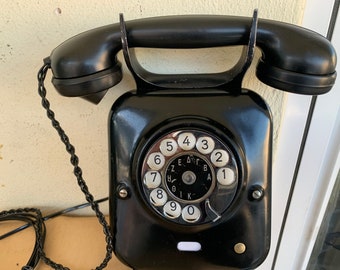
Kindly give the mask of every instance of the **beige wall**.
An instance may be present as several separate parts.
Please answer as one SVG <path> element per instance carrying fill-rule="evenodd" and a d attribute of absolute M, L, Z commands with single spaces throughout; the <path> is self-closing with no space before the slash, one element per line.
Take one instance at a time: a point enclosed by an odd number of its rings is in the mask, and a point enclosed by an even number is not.
<path fill-rule="evenodd" d="M 84 202 L 83 197 L 72 174 L 72 168 L 69 164 L 69 157 L 41 107 L 37 91 L 36 75 L 44 57 L 48 56 L 53 48 L 66 39 L 78 33 L 86 30 L 118 21 L 118 14 L 122 12 L 127 20 L 152 16 L 179 14 L 219 14 L 251 16 L 254 8 L 259 8 L 259 17 L 274 19 L 300 25 L 303 14 L 305 0 L 262 0 L 255 1 L 213 0 L 209 1 L 177 0 L 166 0 L 94 1 L 88 0 L 76 1 L 72 0 L 48 1 L 10 1 L 0 0 L 1 7 L 0 26 L 0 172 L 0 211 L 5 209 L 29 206 L 39 207 L 46 212 Z M 48 96 L 59 120 L 76 147 L 89 188 L 97 198 L 108 196 L 108 170 L 107 119 L 111 104 L 119 94 L 134 87 L 133 81 L 125 69 L 125 79 L 111 91 L 99 105 L 95 106 L 81 99 L 60 97 L 54 90 L 50 82 L 50 73 L 47 79 Z M 234 52 L 225 49 L 213 50 L 211 57 L 202 59 L 199 54 L 185 51 L 166 52 L 165 56 L 157 51 L 151 54 L 142 50 L 141 61 L 152 70 L 167 72 L 221 70 Z M 247 76 L 245 86 L 260 92 L 269 103 L 274 114 L 275 136 L 279 133 L 280 118 L 284 96 L 279 90 L 272 91 L 256 80 L 252 69 Z"/>

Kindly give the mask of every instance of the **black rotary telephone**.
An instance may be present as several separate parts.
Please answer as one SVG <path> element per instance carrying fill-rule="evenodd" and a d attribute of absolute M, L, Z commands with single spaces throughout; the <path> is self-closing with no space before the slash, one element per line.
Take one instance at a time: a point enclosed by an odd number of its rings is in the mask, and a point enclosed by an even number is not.
<path fill-rule="evenodd" d="M 101 27 L 78 35 L 66 41 L 53 50 L 49 58 L 45 60 L 51 67 L 53 74 L 52 82 L 59 93 L 65 96 L 80 96 L 95 103 L 99 102 L 109 88 L 117 84 L 122 78 L 121 65 L 115 56 L 122 48 L 126 63 L 135 80 L 137 88 L 120 96 L 113 104 L 109 118 L 110 164 L 110 220 L 113 239 L 113 250 L 118 258 L 133 269 L 160 270 L 178 269 L 215 270 L 242 268 L 247 269 L 256 267 L 264 260 L 269 250 L 271 230 L 271 177 L 272 121 L 268 106 L 259 95 L 241 86 L 244 75 L 253 59 L 255 45 L 261 49 L 262 55 L 257 66 L 256 75 L 264 83 L 275 88 L 299 94 L 316 95 L 328 92 L 333 86 L 336 76 L 336 54 L 330 42 L 318 34 L 300 27 L 275 21 L 258 19 L 256 11 L 253 18 L 221 16 L 180 16 L 158 17 L 124 22 L 122 15 L 120 23 Z M 205 74 L 157 74 L 146 71 L 137 61 L 132 47 L 171 48 L 200 48 L 226 46 L 241 45 L 245 47 L 241 57 L 234 67 L 225 72 Z"/>

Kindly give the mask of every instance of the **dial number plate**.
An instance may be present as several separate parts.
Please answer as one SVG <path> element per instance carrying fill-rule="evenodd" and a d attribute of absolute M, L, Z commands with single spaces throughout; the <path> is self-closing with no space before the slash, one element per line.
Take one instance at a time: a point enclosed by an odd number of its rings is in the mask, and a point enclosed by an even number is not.
<path fill-rule="evenodd" d="M 198 129 L 192 130 L 182 130 L 178 129 L 166 134 L 155 141 L 147 151 L 143 161 L 141 172 L 141 184 L 145 199 L 150 206 L 159 214 L 166 219 L 182 224 L 199 224 L 207 222 L 217 221 L 232 202 L 238 186 L 238 168 L 235 156 L 227 144 L 213 134 Z"/>
<path fill-rule="evenodd" d="M 199 201 L 205 198 L 210 194 L 212 189 L 214 186 L 214 172 L 212 167 L 205 158 L 197 153 L 189 153 L 187 154 L 182 153 L 170 160 L 164 174 L 166 181 L 165 181 L 168 191 L 178 200 L 183 202 L 190 201 Z"/>

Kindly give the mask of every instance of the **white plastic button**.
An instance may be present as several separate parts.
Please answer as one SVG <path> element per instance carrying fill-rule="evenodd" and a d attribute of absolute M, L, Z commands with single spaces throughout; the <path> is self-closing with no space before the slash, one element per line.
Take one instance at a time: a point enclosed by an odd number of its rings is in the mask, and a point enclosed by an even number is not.
<path fill-rule="evenodd" d="M 235 172 L 231 168 L 225 167 L 224 168 L 220 168 L 217 172 L 217 178 L 218 182 L 222 185 L 230 185 L 234 183 L 235 181 Z"/>
<path fill-rule="evenodd" d="M 155 170 L 159 170 L 160 169 L 164 166 L 165 162 L 165 158 L 162 153 L 158 152 L 155 152 L 150 154 L 147 160 L 147 163 L 151 169 Z"/>
<path fill-rule="evenodd" d="M 187 251 L 191 252 L 200 251 L 201 249 L 201 244 L 199 242 L 189 241 L 182 241 L 177 244 L 177 249 L 180 251 Z"/>
<path fill-rule="evenodd" d="M 157 188 L 161 183 L 161 174 L 157 171 L 147 171 L 144 176 L 144 184 L 148 187 L 146 188 L 152 189 Z"/>
<path fill-rule="evenodd" d="M 212 163 L 217 167 L 223 167 L 227 164 L 229 160 L 229 156 L 228 152 L 222 149 L 217 149 L 213 151 L 210 158 Z"/>
<path fill-rule="evenodd" d="M 183 133 L 181 133 L 178 137 L 178 145 L 184 150 L 190 150 L 194 148 L 196 143 L 196 139 L 194 135 L 194 134 L 187 132 Z"/>
<path fill-rule="evenodd" d="M 175 201 L 169 201 L 164 205 L 163 209 L 164 215 L 171 219 L 173 219 L 178 218 L 181 214 L 181 207 L 179 203 Z"/>
<path fill-rule="evenodd" d="M 199 209 L 196 206 L 192 205 L 188 205 L 184 207 L 182 211 L 182 216 L 183 220 L 184 220 L 189 223 L 194 223 L 198 221 L 201 215 L 201 213 Z"/>
<path fill-rule="evenodd" d="M 167 196 L 166 192 L 162 189 L 161 188 L 157 188 L 153 190 L 152 191 L 150 194 L 150 200 L 153 205 L 158 206 L 163 206 L 167 201 Z"/>
<path fill-rule="evenodd" d="M 206 137 L 201 137 L 197 139 L 196 147 L 199 152 L 203 154 L 208 154 L 212 152 L 215 147 L 215 143 L 213 139 L 211 137 L 205 136 Z"/>

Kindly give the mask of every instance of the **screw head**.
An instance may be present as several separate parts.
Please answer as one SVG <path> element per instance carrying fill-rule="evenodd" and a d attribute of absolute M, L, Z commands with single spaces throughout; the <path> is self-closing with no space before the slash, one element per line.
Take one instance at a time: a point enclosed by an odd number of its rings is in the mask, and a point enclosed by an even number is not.
<path fill-rule="evenodd" d="M 128 195 L 128 191 L 127 190 L 123 188 L 124 189 L 120 189 L 118 194 L 120 194 L 118 195 L 122 198 L 126 198 Z"/>
<path fill-rule="evenodd" d="M 256 200 L 258 201 L 262 199 L 264 195 L 264 189 L 260 186 L 256 186 L 258 185 L 254 186 L 253 186 L 250 191 L 249 195 L 251 200 Z"/>
<path fill-rule="evenodd" d="M 124 184 L 122 184 L 118 186 L 117 190 L 117 194 L 120 199 L 127 199 L 129 197 L 130 193 L 128 187 Z"/>
<path fill-rule="evenodd" d="M 261 198 L 263 194 L 264 193 L 260 190 L 254 190 L 252 193 L 252 197 L 257 200 Z"/>

